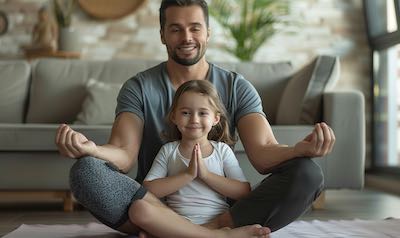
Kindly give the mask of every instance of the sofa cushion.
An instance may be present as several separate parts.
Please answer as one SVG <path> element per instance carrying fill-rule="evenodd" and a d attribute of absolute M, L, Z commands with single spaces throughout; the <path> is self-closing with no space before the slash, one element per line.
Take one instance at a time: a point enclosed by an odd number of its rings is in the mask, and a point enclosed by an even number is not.
<path fill-rule="evenodd" d="M 105 124 L 112 124 L 114 120 L 115 114 L 115 110 L 117 103 L 116 99 L 122 84 L 100 82 L 94 79 L 90 79 L 88 83 L 86 88 L 87 94 L 82 106 L 81 110 L 77 117 L 77 120 L 73 123 L 78 124 L 94 125 Z"/>
<path fill-rule="evenodd" d="M 333 88 L 338 80 L 339 70 L 339 61 L 337 57 L 327 56 L 319 56 L 312 62 L 304 67 L 293 76 L 287 84 L 281 98 L 277 112 L 276 123 L 281 125 L 308 124 L 313 124 L 320 121 L 322 117 L 322 95 L 324 91 Z"/>
<path fill-rule="evenodd" d="M 101 82 L 122 83 L 141 71 L 155 65 L 159 61 L 131 60 L 118 60 L 116 59 L 107 61 L 83 60 L 46 59 L 39 59 L 32 70 L 32 80 L 27 118 L 27 123 L 71 123 L 75 121 L 78 114 L 81 110 L 81 106 L 86 96 L 86 85 L 89 79 L 93 78 Z"/>
<path fill-rule="evenodd" d="M 42 151 L 53 152 L 58 151 L 55 142 L 56 131 L 59 125 L 55 124 L 18 124 L 0 123 L 0 151 L 20 152 L 25 151 L 25 152 Z M 105 144 L 110 136 L 111 130 L 111 126 L 107 125 L 100 126 L 86 125 L 72 125 L 73 129 L 82 133 L 89 139 L 93 141 L 97 144 Z"/>
<path fill-rule="evenodd" d="M 30 65 L 26 61 L 18 60 L 12 60 L 8 61 L 0 61 L 0 66 L 0 122 L 5 123 L 21 123 L 24 121 L 24 117 L 27 100 L 28 89 L 29 87 Z"/>

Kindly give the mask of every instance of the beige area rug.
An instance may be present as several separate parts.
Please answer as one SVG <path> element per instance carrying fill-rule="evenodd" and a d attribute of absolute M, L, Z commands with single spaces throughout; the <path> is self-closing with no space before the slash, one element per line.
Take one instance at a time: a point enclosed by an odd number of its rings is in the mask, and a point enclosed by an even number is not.
<path fill-rule="evenodd" d="M 271 238 L 400 238 L 400 219 L 387 219 L 385 220 L 341 220 L 321 221 L 317 220 L 311 221 L 296 221 L 282 229 L 271 234 Z M 84 225 L 22 225 L 12 232 L 2 238 L 96 238 L 133 238 L 136 236 L 125 236 L 101 224 L 95 223 L 91 223 Z"/>

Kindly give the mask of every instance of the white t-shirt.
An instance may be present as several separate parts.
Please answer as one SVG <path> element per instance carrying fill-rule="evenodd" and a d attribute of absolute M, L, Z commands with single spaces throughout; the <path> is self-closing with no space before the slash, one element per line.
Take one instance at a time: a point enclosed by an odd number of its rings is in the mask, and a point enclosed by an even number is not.
<path fill-rule="evenodd" d="M 166 204 L 177 213 L 187 218 L 195 224 L 202 224 L 206 223 L 229 208 L 228 204 L 225 197 L 212 189 L 198 178 L 197 178 L 190 183 L 166 197 Z M 155 159 L 150 170 L 145 179 L 146 181 L 150 181 L 159 178 L 176 175 L 187 169 L 190 160 L 182 156 L 179 150 L 180 141 L 175 141 L 164 145 L 160 150 Z M 205 165 L 209 171 L 218 175 L 245 182 L 247 181 L 232 150 L 227 144 L 220 142 L 210 141 L 214 149 L 210 156 L 203 158 Z"/>

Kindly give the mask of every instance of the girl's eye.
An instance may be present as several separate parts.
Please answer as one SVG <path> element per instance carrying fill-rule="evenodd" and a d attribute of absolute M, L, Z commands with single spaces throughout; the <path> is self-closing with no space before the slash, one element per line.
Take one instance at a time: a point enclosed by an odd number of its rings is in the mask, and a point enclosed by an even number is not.
<path fill-rule="evenodd" d="M 185 116 L 190 115 L 190 113 L 186 111 L 182 111 L 181 114 Z"/>
<path fill-rule="evenodd" d="M 210 113 L 206 112 L 200 112 L 200 115 L 202 116 L 206 116 Z"/>

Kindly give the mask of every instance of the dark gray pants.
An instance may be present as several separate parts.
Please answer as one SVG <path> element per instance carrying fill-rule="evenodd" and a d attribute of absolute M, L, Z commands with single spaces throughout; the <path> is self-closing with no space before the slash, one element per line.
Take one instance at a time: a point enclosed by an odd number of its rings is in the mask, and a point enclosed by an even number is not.
<path fill-rule="evenodd" d="M 280 229 L 293 221 L 306 211 L 321 191 L 323 187 L 323 176 L 320 167 L 308 158 L 297 158 L 286 162 L 271 170 L 271 175 L 262 181 L 260 185 L 253 190 L 249 196 L 236 202 L 230 210 L 235 226 L 241 226 L 251 224 L 261 224 L 267 226 L 273 231 Z M 120 173 L 103 161 L 92 157 L 85 157 L 78 160 L 71 169 L 70 174 L 70 183 L 71 189 L 76 199 L 94 215 L 100 221 L 109 226 L 115 229 L 125 223 L 128 219 L 128 210 L 131 203 L 136 200 L 144 197 L 146 190 L 139 183 L 125 175 Z"/>

